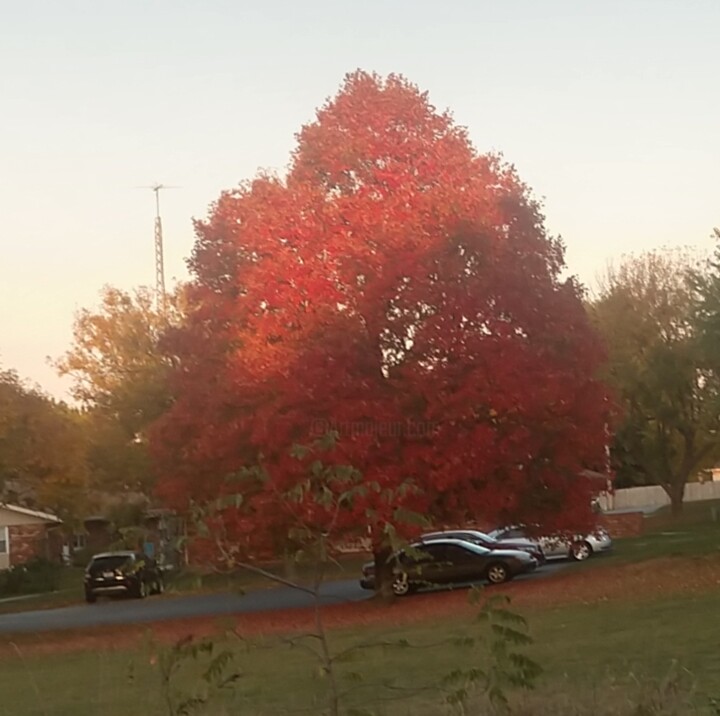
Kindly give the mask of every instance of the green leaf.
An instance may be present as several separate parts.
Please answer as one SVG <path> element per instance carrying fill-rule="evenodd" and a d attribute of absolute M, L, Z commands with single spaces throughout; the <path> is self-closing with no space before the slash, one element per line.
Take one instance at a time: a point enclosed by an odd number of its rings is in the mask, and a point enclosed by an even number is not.
<path fill-rule="evenodd" d="M 320 438 L 316 442 L 316 444 L 320 450 L 324 451 L 328 451 L 334 448 L 339 438 L 339 432 L 332 430 L 327 432 Z"/>
<path fill-rule="evenodd" d="M 423 527 L 427 527 L 429 523 L 427 516 L 410 510 L 403 507 L 399 507 L 394 510 L 394 518 L 397 523 Z"/>
<path fill-rule="evenodd" d="M 305 458 L 312 451 L 309 447 L 298 444 L 294 444 L 290 451 L 290 456 L 296 459 L 301 460 Z"/>

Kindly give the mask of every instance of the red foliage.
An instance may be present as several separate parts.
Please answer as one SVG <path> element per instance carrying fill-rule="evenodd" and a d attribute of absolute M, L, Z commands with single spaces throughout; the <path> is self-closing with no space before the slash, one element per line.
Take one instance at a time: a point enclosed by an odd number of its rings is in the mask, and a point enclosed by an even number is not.
<path fill-rule="evenodd" d="M 540 522 L 547 526 L 575 528 L 589 524 L 591 484 L 578 476 L 583 468 L 602 466 L 607 399 L 604 387 L 593 378 L 603 353 L 585 315 L 578 285 L 562 278 L 563 247 L 545 233 L 539 208 L 512 168 L 495 156 L 478 155 L 449 115 L 436 113 L 426 96 L 398 75 L 385 79 L 359 72 L 348 76 L 339 94 L 301 131 L 287 178 L 261 177 L 221 196 L 205 221 L 196 223 L 197 239 L 191 263 L 194 274 L 187 325 L 170 338 L 170 350 L 180 358 L 175 378 L 177 402 L 155 428 L 152 444 L 162 473 L 161 494 L 179 506 L 218 495 L 224 475 L 262 459 L 270 477 L 235 516 L 239 534 L 278 535 L 297 516 L 278 498 L 306 474 L 308 462 L 289 457 L 291 444 L 310 444 L 321 424 L 338 429 L 340 440 L 328 461 L 358 467 L 367 483 L 379 486 L 342 513 L 340 529 L 358 532 L 372 522 L 393 520 L 393 510 L 400 505 L 448 522 L 477 516 L 501 522 Z M 302 521 L 322 526 L 330 511 L 310 498 L 300 507 Z M 408 479 L 416 489 L 397 490 Z"/>

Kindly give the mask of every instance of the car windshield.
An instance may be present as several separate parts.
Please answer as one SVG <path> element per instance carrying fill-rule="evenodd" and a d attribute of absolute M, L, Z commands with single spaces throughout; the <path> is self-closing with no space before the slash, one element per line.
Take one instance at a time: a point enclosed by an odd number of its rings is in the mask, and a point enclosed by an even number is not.
<path fill-rule="evenodd" d="M 94 570 L 105 570 L 109 571 L 119 569 L 129 564 L 131 558 L 127 555 L 109 555 L 104 557 L 99 557 L 92 560 L 90 568 Z"/>

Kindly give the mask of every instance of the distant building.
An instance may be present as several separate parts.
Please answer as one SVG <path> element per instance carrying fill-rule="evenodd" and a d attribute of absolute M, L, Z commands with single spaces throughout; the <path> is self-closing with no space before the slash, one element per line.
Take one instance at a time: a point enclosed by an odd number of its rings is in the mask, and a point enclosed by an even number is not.
<path fill-rule="evenodd" d="M 61 531 L 62 521 L 56 516 L 46 512 L 41 512 L 14 504 L 0 503 L 0 570 L 19 565 L 36 558 L 43 558 L 51 560 L 59 560 L 62 554 L 63 536 Z"/>

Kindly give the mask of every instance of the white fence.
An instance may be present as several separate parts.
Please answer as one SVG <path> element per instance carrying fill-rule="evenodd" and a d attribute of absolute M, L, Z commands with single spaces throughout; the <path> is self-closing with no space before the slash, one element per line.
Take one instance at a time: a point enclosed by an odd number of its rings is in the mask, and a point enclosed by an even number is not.
<path fill-rule="evenodd" d="M 670 500 L 664 489 L 659 486 L 643 486 L 616 490 L 613 495 L 603 495 L 598 499 L 603 510 L 617 510 L 621 509 L 662 507 L 670 504 Z M 720 482 L 686 483 L 684 495 L 684 502 L 720 499 Z"/>

